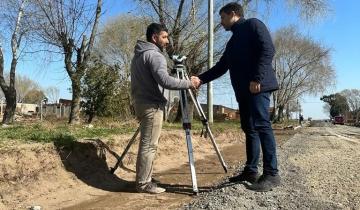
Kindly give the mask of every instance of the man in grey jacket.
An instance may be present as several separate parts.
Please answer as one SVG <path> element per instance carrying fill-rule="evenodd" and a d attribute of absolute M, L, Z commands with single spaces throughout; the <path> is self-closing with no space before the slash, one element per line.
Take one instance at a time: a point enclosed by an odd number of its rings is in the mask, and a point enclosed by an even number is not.
<path fill-rule="evenodd" d="M 140 141 L 136 165 L 136 191 L 155 194 L 165 192 L 164 188 L 158 187 L 155 183 L 151 182 L 152 178 L 153 163 L 156 153 L 162 126 L 164 108 L 168 100 L 164 96 L 164 88 L 173 90 L 188 89 L 199 85 L 200 81 L 197 77 L 191 77 L 191 81 L 178 79 L 170 76 L 167 70 L 167 61 L 162 53 L 169 42 L 167 30 L 164 26 L 156 23 L 152 23 L 147 27 L 146 37 L 147 41 L 138 41 L 135 47 L 135 54 L 131 66 L 131 93 L 135 109 L 135 113 L 140 122 Z"/>

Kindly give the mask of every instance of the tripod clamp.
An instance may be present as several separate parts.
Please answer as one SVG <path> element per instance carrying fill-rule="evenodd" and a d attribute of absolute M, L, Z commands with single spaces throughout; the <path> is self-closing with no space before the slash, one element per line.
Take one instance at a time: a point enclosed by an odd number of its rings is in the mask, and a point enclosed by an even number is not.
<path fill-rule="evenodd" d="M 200 137 L 203 137 L 204 135 L 204 138 L 207 138 L 208 134 L 208 130 L 207 130 L 206 126 L 208 122 L 207 119 L 206 119 L 202 120 L 202 122 L 203 126 L 201 132 Z"/>

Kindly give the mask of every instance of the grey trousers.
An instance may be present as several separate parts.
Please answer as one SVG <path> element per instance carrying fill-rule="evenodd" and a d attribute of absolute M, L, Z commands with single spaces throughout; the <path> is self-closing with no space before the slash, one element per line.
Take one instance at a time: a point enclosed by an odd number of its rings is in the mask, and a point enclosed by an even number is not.
<path fill-rule="evenodd" d="M 137 117 L 141 124 L 140 131 L 140 140 L 137 159 L 136 166 L 136 186 L 141 188 L 143 186 L 147 183 L 151 182 L 153 170 L 153 164 L 155 157 L 158 145 L 158 143 L 162 127 L 164 107 L 160 106 L 156 104 L 135 104 L 135 112 Z"/>

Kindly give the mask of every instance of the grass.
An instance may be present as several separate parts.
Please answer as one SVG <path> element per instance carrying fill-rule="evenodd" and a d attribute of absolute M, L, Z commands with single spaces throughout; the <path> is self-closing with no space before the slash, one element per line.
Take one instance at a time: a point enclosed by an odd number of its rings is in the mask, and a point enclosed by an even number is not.
<path fill-rule="evenodd" d="M 95 126 L 92 128 L 88 128 L 82 125 L 70 126 L 65 123 L 58 123 L 54 124 L 48 123 L 38 123 L 34 124 L 24 123 L 19 123 L 8 127 L 0 128 L 0 141 L 5 141 L 9 139 L 27 142 L 35 142 L 46 143 L 58 141 L 67 141 L 65 142 L 74 141 L 77 139 L 86 138 L 107 137 L 113 135 L 128 133 L 134 132 L 136 128 L 126 125 L 120 125 L 116 127 L 112 126 Z"/>
<path fill-rule="evenodd" d="M 91 138 L 106 138 L 114 135 L 127 134 L 132 134 L 137 128 L 138 124 L 135 120 L 117 121 L 106 119 L 100 119 L 93 123 L 93 127 L 89 128 L 84 125 L 69 126 L 66 121 L 45 121 L 42 123 L 31 123 L 27 122 L 20 123 L 18 122 L 9 127 L 0 127 L 0 143 L 4 142 L 7 140 L 13 140 L 25 142 L 37 142 L 41 143 L 58 142 L 62 141 L 67 142 L 76 141 L 76 139 Z M 220 133 L 228 131 L 239 131 L 240 127 L 240 123 L 239 120 L 228 120 L 230 121 L 219 122 L 215 122 L 210 125 L 211 130 L 215 133 Z M 182 130 L 182 123 L 169 123 L 165 122 L 163 125 L 163 130 Z M 192 130 L 196 132 L 201 132 L 203 126 L 201 121 L 195 120 L 192 123 Z M 293 124 L 297 124 L 297 121 L 289 121 L 273 125 L 276 126 L 280 126 L 280 127 Z"/>
<path fill-rule="evenodd" d="M 211 130 L 214 132 L 222 132 L 230 130 L 239 130 L 240 128 L 240 122 L 238 121 L 232 121 L 228 120 L 230 121 L 219 122 L 215 122 L 211 124 L 210 125 Z M 176 129 L 183 129 L 182 124 L 183 123 L 164 123 L 164 124 L 163 128 L 167 130 Z M 192 130 L 197 130 L 201 131 L 201 130 L 203 127 L 203 125 L 201 121 L 195 121 L 193 122 L 192 123 Z"/>
<path fill-rule="evenodd" d="M 27 142 L 48 143 L 52 142 L 61 144 L 62 145 L 70 145 L 78 139 L 89 138 L 104 138 L 115 135 L 126 134 L 132 134 L 137 128 L 138 124 L 135 122 L 130 120 L 130 121 L 121 122 L 107 121 L 101 121 L 95 122 L 93 127 L 89 128 L 83 125 L 70 126 L 65 122 L 46 122 L 40 123 L 16 123 L 9 127 L 0 127 L 0 143 L 4 142 L 8 140 L 13 140 L 21 142 Z M 224 122 L 216 122 L 210 125 L 212 131 L 217 133 L 229 130 L 238 130 L 241 124 L 237 121 L 226 121 Z M 164 123 L 163 130 L 174 130 L 182 129 L 182 123 Z M 202 123 L 199 121 L 194 121 L 192 124 L 192 130 L 200 132 L 203 127 Z"/>

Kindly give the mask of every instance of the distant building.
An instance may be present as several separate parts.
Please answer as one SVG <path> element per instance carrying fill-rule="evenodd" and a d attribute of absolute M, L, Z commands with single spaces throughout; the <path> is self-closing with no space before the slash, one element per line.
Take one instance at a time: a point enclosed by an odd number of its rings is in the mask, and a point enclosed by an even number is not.
<path fill-rule="evenodd" d="M 215 120 L 221 120 L 219 121 L 226 120 L 239 120 L 240 118 L 239 110 L 238 109 L 234 109 L 221 105 L 213 105 L 213 109 L 214 117 Z M 207 104 L 201 104 L 201 106 L 205 113 L 206 112 L 208 107 Z"/>
<path fill-rule="evenodd" d="M 49 104 L 44 105 L 44 115 L 47 116 L 52 116 L 58 118 L 68 118 L 70 114 L 71 108 L 71 100 L 63 99 L 59 99 L 59 103 Z"/>
<path fill-rule="evenodd" d="M 71 106 L 72 102 L 72 100 L 64 99 L 59 99 L 59 104 L 62 104 L 64 106 Z"/>
<path fill-rule="evenodd" d="M 32 113 L 36 113 L 36 109 L 38 105 L 36 104 L 31 104 L 21 103 L 17 103 L 16 110 L 16 112 L 23 114 Z"/>
<path fill-rule="evenodd" d="M 50 117 L 50 116 L 58 118 L 68 118 L 70 114 L 71 106 L 71 100 L 61 99 L 60 98 L 59 103 L 49 104 L 43 104 L 43 116 L 47 116 Z M 37 117 L 40 112 L 40 104 L 35 104 L 17 103 L 16 109 L 16 113 L 23 115 L 32 116 Z M 1 103 L 0 106 L 1 113 L 0 114 L 3 115 L 5 109 L 6 103 Z"/>

